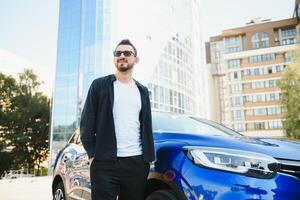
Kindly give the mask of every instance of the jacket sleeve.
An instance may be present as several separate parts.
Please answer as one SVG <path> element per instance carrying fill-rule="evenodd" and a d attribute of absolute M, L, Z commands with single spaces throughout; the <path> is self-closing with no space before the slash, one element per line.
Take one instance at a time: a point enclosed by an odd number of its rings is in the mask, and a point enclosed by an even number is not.
<path fill-rule="evenodd" d="M 87 153 L 89 158 L 94 157 L 95 153 L 96 138 L 95 134 L 96 130 L 96 124 L 97 104 L 97 100 L 96 87 L 95 80 L 91 85 L 89 89 L 87 97 L 82 111 L 80 125 L 80 138 L 84 148 L 85 149 Z"/>
<path fill-rule="evenodd" d="M 155 160 L 154 143 L 153 135 L 152 122 L 152 117 L 151 106 L 149 94 L 148 88 L 146 91 L 147 91 L 146 95 L 147 103 L 147 110 L 148 131 L 149 143 L 150 159 L 149 157 L 150 162 Z"/>

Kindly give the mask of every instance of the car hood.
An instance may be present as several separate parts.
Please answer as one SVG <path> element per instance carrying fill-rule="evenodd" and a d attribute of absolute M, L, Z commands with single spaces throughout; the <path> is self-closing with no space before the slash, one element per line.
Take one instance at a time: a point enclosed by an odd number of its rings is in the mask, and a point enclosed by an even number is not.
<path fill-rule="evenodd" d="M 260 138 L 253 138 L 242 136 L 230 136 L 208 135 L 199 135 L 191 134 L 183 133 L 185 134 L 175 133 L 159 133 L 154 133 L 154 138 L 155 142 L 175 140 L 175 141 L 180 142 L 184 145 L 194 146 L 209 147 L 213 147 L 233 149 L 255 152 L 265 154 L 273 157 L 279 159 L 297 160 L 300 161 L 300 143 L 293 141 L 286 140 L 282 139 Z"/>

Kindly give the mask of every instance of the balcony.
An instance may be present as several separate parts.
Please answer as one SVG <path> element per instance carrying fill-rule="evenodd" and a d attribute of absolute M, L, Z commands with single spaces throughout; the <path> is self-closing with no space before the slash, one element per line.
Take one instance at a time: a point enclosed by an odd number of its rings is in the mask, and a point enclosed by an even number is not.
<path fill-rule="evenodd" d="M 275 115 L 261 115 L 257 116 L 251 115 L 246 115 L 245 118 L 246 121 L 251 121 L 266 120 L 271 120 L 278 119 L 282 119 L 283 115 L 282 114 L 279 114 Z"/>
<path fill-rule="evenodd" d="M 274 73 L 267 74 L 257 75 L 250 75 L 244 76 L 242 77 L 242 81 L 251 80 L 256 80 L 269 79 L 278 77 L 278 78 L 282 77 L 282 72 L 278 72 Z"/>
<path fill-rule="evenodd" d="M 269 87 L 265 88 L 258 88 L 252 89 L 254 88 L 249 88 L 243 89 L 243 94 L 247 94 L 258 93 L 273 92 L 281 91 L 280 90 L 280 88 L 278 87 Z"/>
<path fill-rule="evenodd" d="M 276 100 L 274 101 L 258 102 L 246 102 L 244 103 L 244 107 L 259 107 L 266 106 L 277 105 L 281 105 L 281 101 L 280 100 Z"/>

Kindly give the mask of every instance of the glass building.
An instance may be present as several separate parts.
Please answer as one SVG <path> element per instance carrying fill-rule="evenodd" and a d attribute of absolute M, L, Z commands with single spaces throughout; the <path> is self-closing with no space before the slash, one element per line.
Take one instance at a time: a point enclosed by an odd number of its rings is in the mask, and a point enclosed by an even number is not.
<path fill-rule="evenodd" d="M 51 164 L 54 160 L 59 149 L 63 147 L 73 132 L 78 127 L 82 108 L 89 86 L 94 79 L 115 72 L 112 52 L 120 40 L 128 38 L 137 48 L 140 61 L 134 68 L 134 77 L 149 88 L 152 108 L 155 110 L 194 115 L 207 118 L 209 114 L 207 80 L 208 74 L 202 59 L 203 52 L 201 47 L 200 10 L 199 0 L 166 0 L 162 1 L 158 0 L 147 1 L 142 0 L 60 0 L 60 5 L 58 39 L 56 73 L 52 113 L 50 149 Z"/>

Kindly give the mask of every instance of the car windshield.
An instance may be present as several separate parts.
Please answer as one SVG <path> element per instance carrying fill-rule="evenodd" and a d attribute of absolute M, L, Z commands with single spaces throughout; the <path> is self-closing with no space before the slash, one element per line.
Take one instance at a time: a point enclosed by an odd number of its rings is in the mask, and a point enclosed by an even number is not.
<path fill-rule="evenodd" d="M 156 132 L 164 132 L 181 133 L 185 133 L 199 135 L 211 135 L 232 136 L 241 136 L 240 134 L 226 127 L 214 122 L 207 120 L 191 117 L 184 115 L 180 115 L 164 113 L 154 112 L 152 113 L 153 127 L 153 131 Z"/>

